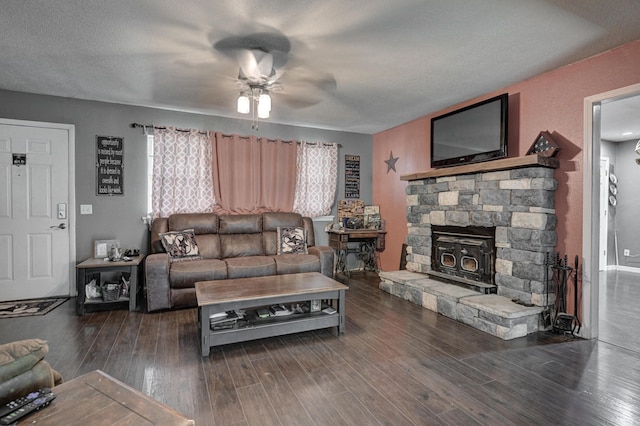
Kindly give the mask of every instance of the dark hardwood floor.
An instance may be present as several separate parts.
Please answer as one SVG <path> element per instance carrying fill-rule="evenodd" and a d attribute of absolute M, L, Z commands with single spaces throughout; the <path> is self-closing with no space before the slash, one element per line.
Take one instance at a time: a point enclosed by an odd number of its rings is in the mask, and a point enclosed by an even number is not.
<path fill-rule="evenodd" d="M 640 424 L 640 354 L 602 342 L 574 339 L 545 332 L 506 342 L 378 290 L 377 276 L 354 274 L 348 284 L 346 333 L 338 338 L 330 331 L 311 332 L 215 348 L 209 357 L 201 358 L 195 308 L 151 314 L 119 310 L 75 316 L 72 300 L 41 317 L 0 320 L 1 342 L 37 337 L 47 339 L 51 349 L 46 358 L 67 380 L 98 368 L 195 419 L 198 425 L 305 425 L 309 424 L 398 425 L 420 424 L 485 425 L 565 424 L 569 425 Z"/>
<path fill-rule="evenodd" d="M 634 351 L 640 352 L 640 334 L 638 330 L 640 326 L 640 274 L 624 271 L 608 271 L 600 273 L 599 280 L 599 340 Z"/>

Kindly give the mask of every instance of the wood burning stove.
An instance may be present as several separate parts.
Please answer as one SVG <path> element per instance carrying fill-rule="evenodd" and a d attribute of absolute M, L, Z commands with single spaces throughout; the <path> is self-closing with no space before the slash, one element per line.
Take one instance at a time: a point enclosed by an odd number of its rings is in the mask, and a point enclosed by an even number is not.
<path fill-rule="evenodd" d="M 494 280 L 495 268 L 495 227 L 461 227 L 432 225 L 432 261 L 431 266 L 433 275 L 476 287 L 475 283 L 487 284 L 483 288 L 485 292 L 495 292 L 495 284 Z"/>

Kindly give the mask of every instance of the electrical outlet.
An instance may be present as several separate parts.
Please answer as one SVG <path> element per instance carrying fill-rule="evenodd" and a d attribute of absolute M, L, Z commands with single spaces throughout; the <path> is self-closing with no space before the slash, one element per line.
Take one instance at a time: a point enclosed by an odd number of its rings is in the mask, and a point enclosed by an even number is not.
<path fill-rule="evenodd" d="M 624 249 L 623 254 L 625 256 L 630 256 L 630 250 L 628 249 Z"/>
<path fill-rule="evenodd" d="M 92 214 L 92 205 L 80 205 L 80 214 L 83 215 L 88 215 Z"/>

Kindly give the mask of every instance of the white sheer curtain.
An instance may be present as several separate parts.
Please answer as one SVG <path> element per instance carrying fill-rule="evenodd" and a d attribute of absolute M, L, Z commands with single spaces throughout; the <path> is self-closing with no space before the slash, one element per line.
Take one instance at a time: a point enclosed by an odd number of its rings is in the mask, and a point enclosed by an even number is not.
<path fill-rule="evenodd" d="M 297 154 L 297 176 L 293 210 L 305 216 L 315 217 L 329 214 L 334 203 L 337 183 L 338 155 L 338 144 L 303 142 L 298 145 Z"/>
<path fill-rule="evenodd" d="M 212 212 L 215 204 L 212 169 L 212 150 L 211 143 L 208 133 L 203 133 L 197 130 L 181 130 L 172 127 L 154 129 L 154 143 L 152 189 L 152 218 L 167 217 L 173 213 Z"/>

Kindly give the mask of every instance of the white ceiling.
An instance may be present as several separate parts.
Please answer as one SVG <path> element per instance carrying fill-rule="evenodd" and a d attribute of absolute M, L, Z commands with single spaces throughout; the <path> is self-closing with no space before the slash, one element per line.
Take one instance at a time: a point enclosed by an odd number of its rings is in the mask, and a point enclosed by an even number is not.
<path fill-rule="evenodd" d="M 635 139 L 640 139 L 640 93 L 633 96 L 602 102 L 601 111 L 601 139 L 614 142 L 620 142 Z"/>
<path fill-rule="evenodd" d="M 212 46 L 224 38 L 262 32 L 283 34 L 292 44 L 282 80 L 283 92 L 274 94 L 271 122 L 372 134 L 634 40 L 640 39 L 640 2 L 636 0 L 481 0 L 306 0 L 182 0 L 3 0 L 0 9 L 0 88 L 10 90 L 194 112 L 237 118 L 248 118 L 235 112 L 237 65 Z M 308 82 L 319 80 L 333 82 L 318 88 Z"/>

